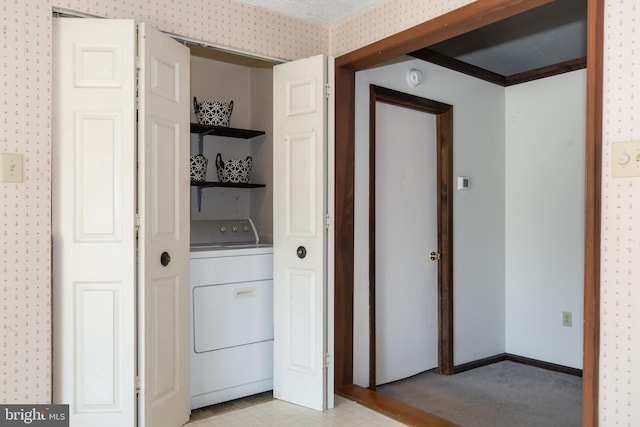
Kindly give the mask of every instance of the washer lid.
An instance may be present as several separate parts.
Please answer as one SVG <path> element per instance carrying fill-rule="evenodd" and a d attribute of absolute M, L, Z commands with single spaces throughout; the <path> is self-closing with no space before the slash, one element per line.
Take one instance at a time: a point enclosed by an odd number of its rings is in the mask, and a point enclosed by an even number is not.
<path fill-rule="evenodd" d="M 258 234 L 254 225 L 251 219 L 227 219 L 223 220 L 191 220 L 191 246 L 231 245 L 250 244 L 257 244 L 259 240 Z"/>

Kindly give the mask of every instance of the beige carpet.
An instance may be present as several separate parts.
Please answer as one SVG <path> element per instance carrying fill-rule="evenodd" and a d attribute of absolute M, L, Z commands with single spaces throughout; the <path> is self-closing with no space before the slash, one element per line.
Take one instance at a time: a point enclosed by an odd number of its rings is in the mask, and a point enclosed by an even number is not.
<path fill-rule="evenodd" d="M 450 376 L 439 375 L 430 371 L 399 381 L 377 387 L 378 392 L 434 414 L 465 427 L 579 427 L 581 423 L 581 378 L 509 361 L 505 361 Z"/>

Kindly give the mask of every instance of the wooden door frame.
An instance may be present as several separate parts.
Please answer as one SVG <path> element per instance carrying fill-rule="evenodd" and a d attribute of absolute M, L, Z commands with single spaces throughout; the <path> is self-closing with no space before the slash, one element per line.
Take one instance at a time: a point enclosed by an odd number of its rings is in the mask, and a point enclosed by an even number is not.
<path fill-rule="evenodd" d="M 445 421 L 426 413 L 383 397 L 372 391 L 353 385 L 353 307 L 354 285 L 354 191 L 355 137 L 355 73 L 380 63 L 490 24 L 552 1 L 547 0 L 477 0 L 476 1 L 430 20 L 338 57 L 335 62 L 335 149 L 336 184 L 335 193 L 335 386 L 337 392 L 357 399 L 384 412 L 399 414 L 398 408 L 403 408 L 403 420 L 414 423 L 430 422 L 434 425 L 447 425 Z M 603 75 L 604 0 L 588 0 L 587 51 L 587 92 L 585 181 L 584 307 L 584 335 L 582 419 L 583 427 L 598 426 L 599 383 L 600 285 L 600 225 Z"/>
<path fill-rule="evenodd" d="M 376 344 L 376 196 L 376 106 L 378 102 L 431 114 L 436 116 L 436 156 L 437 250 L 441 255 L 437 272 L 438 312 L 438 373 L 453 375 L 453 211 L 451 190 L 453 182 L 453 106 L 440 102 L 371 84 L 370 89 L 369 114 L 369 390 L 376 390 L 376 369 L 377 363 Z"/>

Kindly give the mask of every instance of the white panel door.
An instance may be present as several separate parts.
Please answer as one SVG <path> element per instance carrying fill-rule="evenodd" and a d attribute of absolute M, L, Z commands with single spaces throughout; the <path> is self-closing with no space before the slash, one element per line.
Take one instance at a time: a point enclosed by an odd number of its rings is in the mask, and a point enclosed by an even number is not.
<path fill-rule="evenodd" d="M 326 316 L 328 311 L 332 312 L 333 301 L 328 299 L 329 287 L 333 287 L 333 272 L 328 272 L 328 233 L 324 217 L 334 215 L 328 211 L 328 198 L 332 196 L 333 181 L 328 183 L 327 166 L 332 163 L 330 146 L 333 142 L 333 135 L 327 131 L 328 110 L 329 106 L 325 90 L 332 62 L 323 55 L 274 66 L 274 303 L 274 394 L 276 398 L 319 410 L 323 410 L 333 406 L 333 389 L 328 389 L 328 381 L 333 381 L 333 368 L 327 355 L 332 348 L 333 321 Z"/>
<path fill-rule="evenodd" d="M 429 260 L 428 253 L 437 249 L 437 192 L 436 115 L 378 102 L 376 106 L 376 233 L 376 383 L 381 384 L 402 379 L 438 366 L 438 263 Z M 414 159 L 421 167 L 406 167 L 407 159 Z"/>
<path fill-rule="evenodd" d="M 189 49 L 143 23 L 138 28 L 140 66 L 139 75 L 138 178 L 139 242 L 138 311 L 140 393 L 139 398 L 139 425 L 149 427 L 174 427 L 186 423 L 189 418 L 189 233 L 190 200 L 189 177 L 189 98 L 190 56 Z"/>
<path fill-rule="evenodd" d="M 53 402 L 70 404 L 70 426 L 135 426 L 135 414 L 135 212 L 135 23 L 130 21 L 55 18 L 53 22 L 53 101 L 52 193 L 53 283 Z"/>

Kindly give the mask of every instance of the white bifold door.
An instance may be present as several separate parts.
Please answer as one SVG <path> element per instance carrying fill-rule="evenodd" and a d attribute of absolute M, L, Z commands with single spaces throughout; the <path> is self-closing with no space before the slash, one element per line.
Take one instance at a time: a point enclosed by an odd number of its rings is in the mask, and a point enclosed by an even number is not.
<path fill-rule="evenodd" d="M 54 91 L 52 167 L 54 374 L 53 402 L 70 404 L 70 424 L 74 426 L 134 426 L 175 427 L 189 420 L 189 170 L 189 50 L 156 30 L 130 20 L 54 19 L 54 24 Z"/>
<path fill-rule="evenodd" d="M 189 421 L 189 214 L 189 102 L 190 60 L 187 48 L 150 27 L 127 20 L 55 18 L 54 22 L 52 179 L 54 402 L 69 404 L 71 426 L 119 426 L 176 427 Z M 330 90 L 333 62 L 321 56 L 277 66 L 274 71 L 274 331 L 274 393 L 277 398 L 321 410 L 333 407 L 333 210 L 333 128 L 328 126 L 334 113 Z"/>
<path fill-rule="evenodd" d="M 333 407 L 333 365 L 331 359 L 333 351 L 333 226 L 333 127 L 327 125 L 333 117 L 333 99 L 331 92 L 333 77 L 333 60 L 322 55 L 274 66 L 274 231 L 274 394 L 276 398 L 319 410 Z"/>

